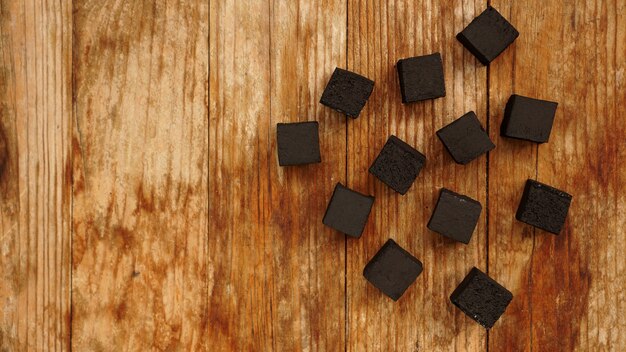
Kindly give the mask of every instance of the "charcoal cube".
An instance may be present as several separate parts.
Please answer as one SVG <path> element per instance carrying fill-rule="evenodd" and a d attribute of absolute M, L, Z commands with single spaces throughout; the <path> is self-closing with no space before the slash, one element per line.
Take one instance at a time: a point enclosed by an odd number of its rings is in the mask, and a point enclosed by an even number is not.
<path fill-rule="evenodd" d="M 408 190 L 420 172 L 424 165 L 426 160 L 425 156 L 403 141 L 392 135 L 389 138 L 379 154 L 369 169 L 369 172 L 375 176 L 398 193 L 404 195 Z"/>
<path fill-rule="evenodd" d="M 456 163 L 462 164 L 466 164 L 483 154 L 495 148 L 487 133 L 482 127 L 475 113 L 471 111 L 436 132 L 437 135 Z"/>
<path fill-rule="evenodd" d="M 402 248 L 393 240 L 389 239 L 368 263 L 365 267 L 363 273 L 364 277 L 372 284 L 386 295 L 395 301 L 397 301 L 422 272 L 423 268 L 422 263 L 408 252 Z"/>
<path fill-rule="evenodd" d="M 538 143 L 544 143 L 548 141 L 551 131 L 558 103 L 554 102 L 536 99 L 518 95 L 512 95 L 507 103 L 501 128 L 501 136 L 525 140 Z"/>
<path fill-rule="evenodd" d="M 478 16 L 462 31 L 457 34 L 457 38 L 483 65 L 487 65 L 503 52 L 506 48 L 514 42 L 519 35 L 518 31 L 496 10 L 490 6 Z"/>
<path fill-rule="evenodd" d="M 468 244 L 479 219 L 482 208 L 481 204 L 477 201 L 473 199 L 446 189 L 442 188 L 440 192 L 439 198 L 427 227 L 431 230 L 456 241 Z"/>
<path fill-rule="evenodd" d="M 518 220 L 536 227 L 558 235 L 561 231 L 564 225 L 571 202 L 572 196 L 565 192 L 542 183 L 529 179 L 526 183 L 523 195 L 516 214 Z"/>
<path fill-rule="evenodd" d="M 358 74 L 338 68 L 336 68 L 327 85 L 320 100 L 320 103 L 331 108 L 347 115 L 352 118 L 357 118 L 365 105 L 373 90 L 374 82 L 371 80 Z"/>
<path fill-rule="evenodd" d="M 358 238 L 361 236 L 370 213 L 374 200 L 373 196 L 364 195 L 348 188 L 339 183 L 337 183 L 323 219 L 323 223 L 328 226 L 347 235 Z"/>
<path fill-rule="evenodd" d="M 403 103 L 408 103 L 415 102 L 442 97 L 445 97 L 445 85 L 441 55 L 438 52 L 430 55 L 414 57 L 399 60 L 396 66 L 398 72 Z"/>
<path fill-rule="evenodd" d="M 451 302 L 460 309 L 467 315 L 487 329 L 491 328 L 504 312 L 511 301 L 513 297 L 512 293 L 480 270 L 474 267 L 454 291 L 450 297 Z"/>
<path fill-rule="evenodd" d="M 289 123 L 277 123 L 277 141 L 279 165 L 281 166 L 300 165 L 321 162 L 319 142 L 318 122 L 313 121 L 309 122 Z"/>

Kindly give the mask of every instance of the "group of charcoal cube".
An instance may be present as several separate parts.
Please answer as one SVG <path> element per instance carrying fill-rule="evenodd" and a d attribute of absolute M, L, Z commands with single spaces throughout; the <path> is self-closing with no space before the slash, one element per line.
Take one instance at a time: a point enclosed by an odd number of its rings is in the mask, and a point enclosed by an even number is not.
<path fill-rule="evenodd" d="M 451 302 L 486 328 L 492 327 L 512 300 L 512 293 L 477 268 L 473 268 L 450 296 Z M 363 273 L 366 279 L 390 298 L 397 301 L 422 272 L 422 263 L 390 238 L 367 264 Z M 548 141 L 558 104 L 513 94 L 507 103 L 501 128 L 501 136 L 541 143 Z M 528 179 L 516 215 L 518 220 L 558 235 L 564 224 L 572 197 L 567 193 L 533 180 Z M 487 65 L 509 46 L 519 35 L 516 29 L 491 6 L 460 32 L 456 37 L 482 64 Z M 426 156 L 395 136 L 391 135 L 368 171 L 395 191 L 405 195 L 425 165 Z M 479 219 L 482 207 L 478 201 L 443 187 L 427 228 L 453 240 L 468 244 Z M 401 59 L 396 63 L 403 104 L 446 96 L 442 60 L 439 52 L 430 55 Z M 474 112 L 470 111 L 450 124 L 438 130 L 436 134 L 456 163 L 465 164 L 496 148 Z M 374 202 L 374 197 L 357 192 L 337 183 L 323 219 L 324 224 L 346 235 L 359 238 L 362 234 Z M 319 102 L 352 118 L 357 118 L 372 93 L 375 82 L 358 74 L 337 68 L 332 75 Z M 279 123 L 277 127 L 278 158 L 281 166 L 315 163 L 321 162 L 317 121 L 297 123 Z"/>

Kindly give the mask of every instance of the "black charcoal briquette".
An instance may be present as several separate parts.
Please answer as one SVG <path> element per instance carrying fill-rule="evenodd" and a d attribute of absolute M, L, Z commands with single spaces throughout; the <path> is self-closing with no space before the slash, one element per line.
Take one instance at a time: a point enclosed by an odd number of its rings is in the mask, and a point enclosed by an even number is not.
<path fill-rule="evenodd" d="M 369 172 L 400 194 L 405 194 L 413 183 L 423 167 L 426 160 L 425 156 L 403 141 L 392 135 L 388 139 L 378 156 L 369 169 Z"/>
<path fill-rule="evenodd" d="M 330 200 L 323 220 L 324 224 L 347 235 L 358 238 L 361 236 L 367 221 L 374 201 L 374 197 L 362 194 L 346 187 L 338 182 Z"/>
<path fill-rule="evenodd" d="M 536 227 L 558 235 L 563 228 L 572 199 L 571 195 L 563 191 L 536 181 L 528 179 L 526 183 L 522 198 L 516 214 L 518 220 Z"/>
<path fill-rule="evenodd" d="M 438 52 L 430 55 L 414 57 L 399 60 L 396 65 L 399 77 L 402 99 L 402 103 L 408 103 L 415 102 L 442 97 L 446 96 L 445 89 L 445 85 L 441 55 Z"/>
<path fill-rule="evenodd" d="M 548 142 L 558 104 L 554 102 L 536 99 L 518 95 L 512 95 L 507 103 L 501 128 L 501 136 L 525 140 L 538 143 L 543 143 Z"/>
<path fill-rule="evenodd" d="M 357 118 L 372 93 L 374 85 L 373 81 L 358 74 L 338 68 L 336 68 L 329 81 L 320 99 L 320 103 L 331 108 L 347 115 L 352 118 Z"/>
<path fill-rule="evenodd" d="M 281 166 L 301 165 L 321 162 L 319 142 L 318 122 L 313 121 L 309 122 L 289 123 L 277 123 L 277 144 L 279 164 Z"/>
<path fill-rule="evenodd" d="M 486 328 L 491 328 L 504 312 L 511 301 L 513 297 L 512 293 L 480 270 L 474 267 L 454 291 L 450 297 L 453 304 L 463 311 L 466 315 L 470 317 Z"/>
<path fill-rule="evenodd" d="M 482 208 L 481 204 L 477 201 L 473 199 L 446 189 L 442 188 L 440 192 L 439 198 L 427 227 L 431 230 L 451 239 L 467 244 L 470 240 L 478 221 Z"/>
<path fill-rule="evenodd" d="M 422 272 L 423 268 L 422 264 L 418 259 L 402 248 L 393 240 L 389 239 L 368 263 L 364 269 L 363 274 L 368 281 L 385 294 L 395 301 L 397 301 Z"/>
<path fill-rule="evenodd" d="M 478 16 L 462 31 L 457 34 L 457 38 L 482 64 L 487 65 L 503 52 L 508 46 L 512 44 L 519 35 L 518 31 L 496 10 L 490 6 Z"/>
<path fill-rule="evenodd" d="M 495 148 L 487 133 L 482 127 L 475 113 L 471 111 L 436 132 L 437 135 L 453 158 L 458 164 L 466 164 L 483 154 Z"/>

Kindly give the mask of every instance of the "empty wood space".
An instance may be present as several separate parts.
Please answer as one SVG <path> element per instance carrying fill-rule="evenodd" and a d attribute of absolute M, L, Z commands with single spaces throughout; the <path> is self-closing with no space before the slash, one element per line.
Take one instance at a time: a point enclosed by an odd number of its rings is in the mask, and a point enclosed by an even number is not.
<path fill-rule="evenodd" d="M 519 1 L 479 0 L 0 0 L 0 351 L 569 351 L 626 351 L 626 143 L 626 0 Z M 449 302 L 451 292 L 474 265 L 513 291 L 514 300 L 489 333 Z M 362 278 L 363 267 L 389 237 L 423 261 L 425 270 L 399 301 L 393 302 Z M 504 106 L 512 92 L 560 103 L 549 143 L 541 145 L 499 137 Z M 558 237 L 515 220 L 514 216 L 527 178 L 547 183 L 574 195 L 565 229 Z M 454 37 L 490 3 L 521 32 L 517 41 L 487 68 L 478 62 Z M 427 155 L 427 165 L 407 194 L 401 197 L 366 171 L 391 133 L 408 142 Z M 480 200 L 484 210 L 469 245 L 454 243 L 425 228 L 442 186 Z M 403 106 L 395 66 L 397 59 L 435 52 L 442 54 L 447 97 Z M 327 203 L 336 182 L 377 197 L 362 239 L 348 238 L 321 224 Z M 455 164 L 434 132 L 472 109 L 498 147 L 465 166 Z M 375 80 L 374 92 L 359 118 L 352 120 L 317 103 L 335 66 L 348 69 Z M 322 163 L 298 167 L 278 167 L 275 123 L 319 120 Z"/>

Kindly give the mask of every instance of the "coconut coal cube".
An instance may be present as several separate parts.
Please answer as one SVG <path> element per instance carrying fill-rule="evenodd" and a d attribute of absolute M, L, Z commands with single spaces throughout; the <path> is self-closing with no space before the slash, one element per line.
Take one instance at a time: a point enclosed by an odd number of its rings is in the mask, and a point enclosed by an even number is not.
<path fill-rule="evenodd" d="M 442 97 L 445 97 L 445 85 L 441 55 L 438 52 L 430 55 L 413 57 L 399 60 L 396 65 L 399 77 L 402 99 L 403 104 Z"/>
<path fill-rule="evenodd" d="M 495 148 L 495 146 L 482 126 L 475 113 L 471 111 L 436 132 L 437 135 L 457 164 L 466 164 L 483 154 Z"/>
<path fill-rule="evenodd" d="M 512 95 L 509 99 L 507 103 L 501 128 L 501 136 L 525 140 L 538 143 L 544 143 L 548 141 L 551 131 L 558 103 L 517 95 Z"/>
<path fill-rule="evenodd" d="M 352 118 L 357 118 L 365 105 L 372 92 L 374 85 L 373 81 L 356 73 L 338 68 L 336 68 L 329 81 L 320 99 L 320 103 L 342 113 Z"/>
<path fill-rule="evenodd" d="M 281 166 L 301 165 L 321 162 L 319 142 L 318 122 L 313 121 L 309 122 L 289 123 L 277 123 L 277 144 L 279 164 Z"/>
<path fill-rule="evenodd" d="M 368 263 L 365 267 L 363 273 L 364 277 L 372 284 L 386 295 L 395 301 L 397 301 L 422 272 L 423 268 L 422 263 L 408 252 L 402 248 L 393 240 L 389 239 Z"/>
<path fill-rule="evenodd" d="M 490 6 L 477 17 L 462 31 L 457 34 L 457 38 L 482 64 L 487 65 L 503 52 L 508 46 L 512 44 L 519 35 L 518 31 L 496 10 Z"/>
<path fill-rule="evenodd" d="M 481 204 L 477 201 L 469 197 L 454 192 L 442 187 L 437 203 L 427 227 L 431 230 L 456 241 L 468 244 L 470 240 L 478 221 L 482 208 Z"/>
<path fill-rule="evenodd" d="M 347 235 L 358 238 L 361 236 L 368 218 L 374 201 L 374 197 L 362 194 L 346 187 L 339 183 L 337 183 L 323 219 L 323 223 L 328 226 Z"/>
<path fill-rule="evenodd" d="M 529 179 L 526 183 L 523 195 L 516 214 L 518 220 L 536 227 L 558 235 L 561 231 L 564 225 L 572 199 L 571 195 L 565 192 L 545 184 Z"/>
<path fill-rule="evenodd" d="M 466 315 L 470 317 L 487 329 L 491 328 L 505 311 L 513 297 L 512 293 L 500 284 L 478 269 L 474 267 L 454 291 L 450 297 L 453 304 L 463 311 Z"/>
<path fill-rule="evenodd" d="M 395 136 L 391 135 L 388 139 L 378 156 L 369 169 L 369 172 L 375 176 L 391 188 L 397 192 L 404 195 L 408 190 L 420 172 L 426 162 L 426 157 L 408 144 Z"/>

